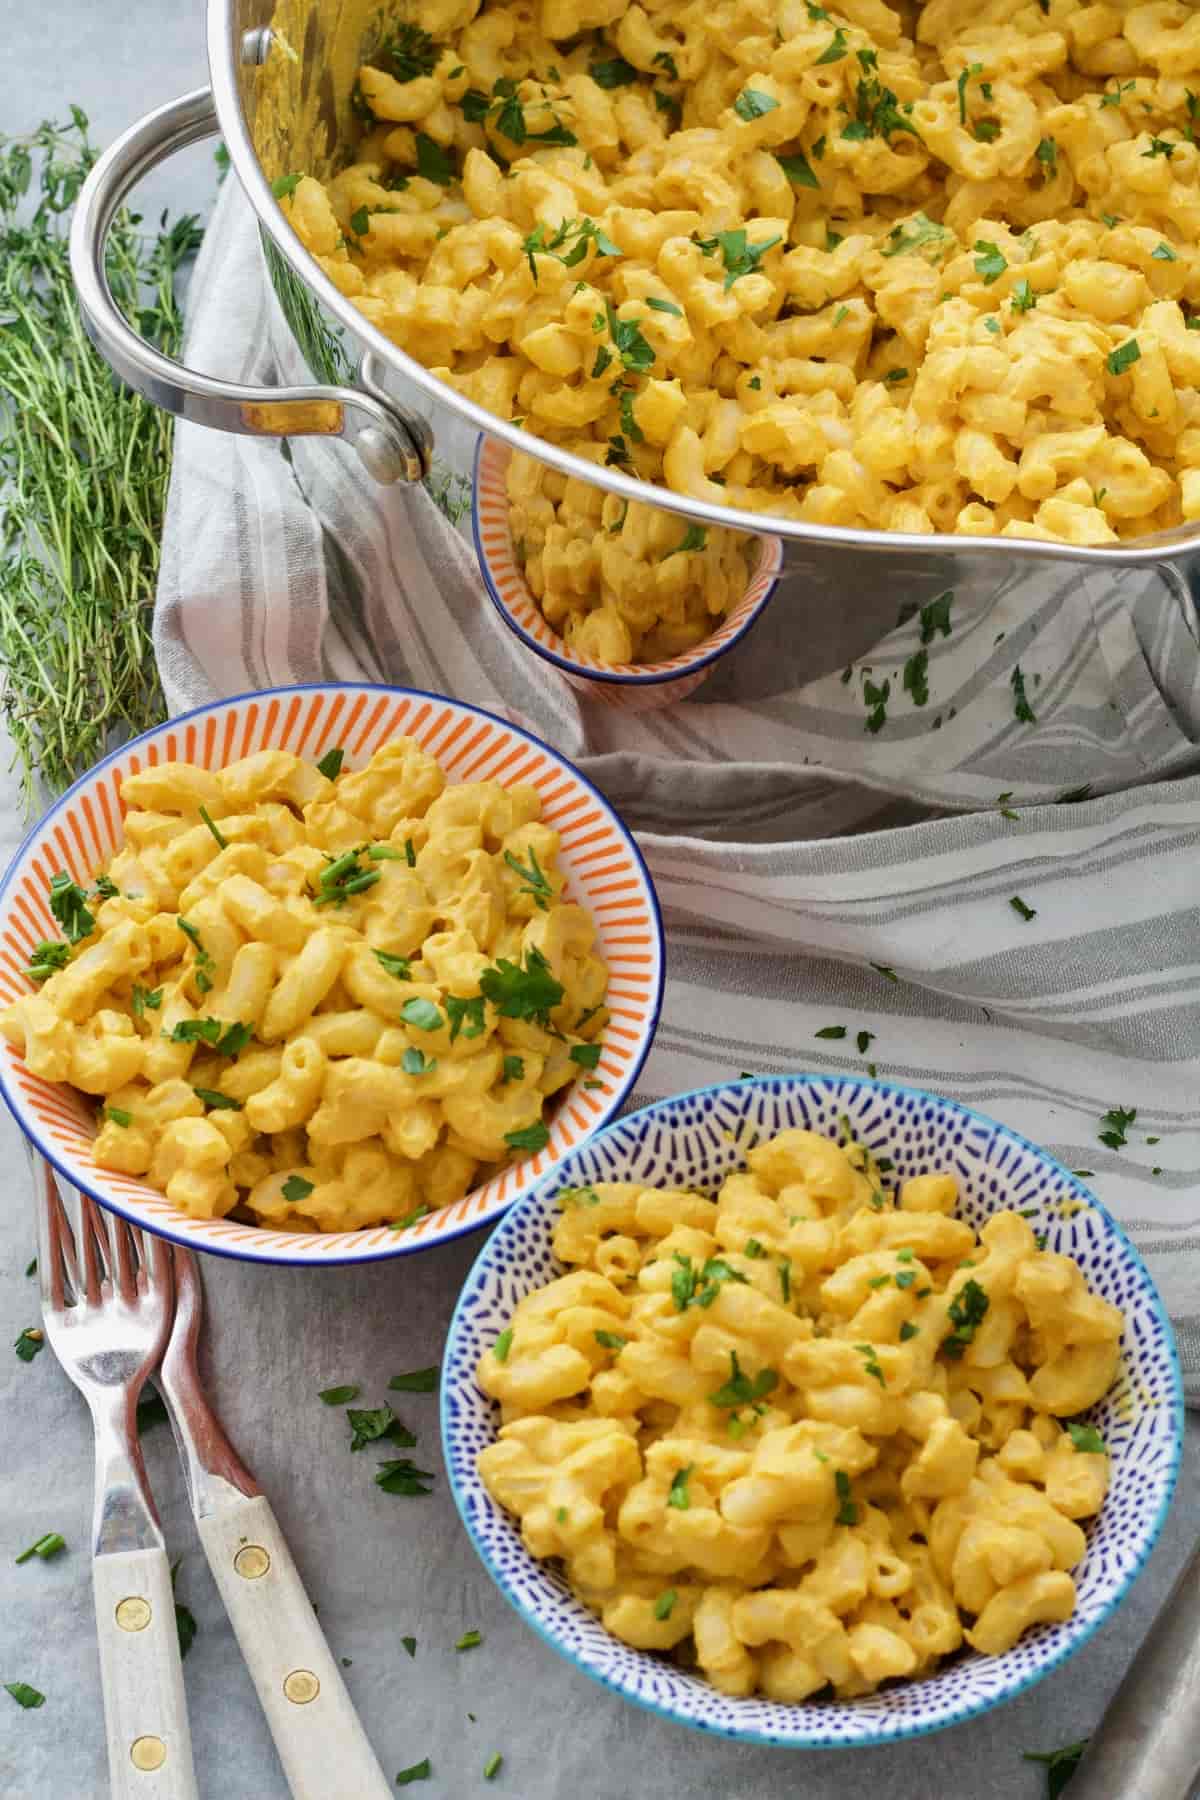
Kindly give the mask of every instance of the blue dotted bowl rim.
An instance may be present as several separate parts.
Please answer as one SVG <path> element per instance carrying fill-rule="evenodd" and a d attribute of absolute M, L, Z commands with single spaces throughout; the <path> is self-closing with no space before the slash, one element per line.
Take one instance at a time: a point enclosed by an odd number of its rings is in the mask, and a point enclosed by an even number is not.
<path fill-rule="evenodd" d="M 764 533 L 767 543 L 766 554 L 774 558 L 775 567 L 761 597 L 735 632 L 716 648 L 705 650 L 708 639 L 703 640 L 689 660 L 671 659 L 679 664 L 667 672 L 648 674 L 603 670 L 577 661 L 540 643 L 513 615 L 499 591 L 482 538 L 478 499 L 480 462 L 487 439 L 482 433 L 476 445 L 473 461 L 471 522 L 477 558 L 489 598 L 506 626 L 540 658 L 573 677 L 595 683 L 644 688 L 667 685 L 689 678 L 710 666 L 734 649 L 754 626 L 777 590 L 782 571 L 783 553 L 781 540 Z"/>
<path fill-rule="evenodd" d="M 102 771 L 143 744 L 210 714 L 243 703 L 262 703 L 305 693 L 369 692 L 449 704 L 493 723 L 536 747 L 569 772 L 614 825 L 642 879 L 649 904 L 657 956 L 656 986 L 649 1005 L 644 1037 L 625 1074 L 605 1105 L 608 1124 L 632 1091 L 656 1038 L 664 1000 L 667 957 L 666 938 L 657 890 L 644 855 L 616 807 L 568 757 L 530 729 L 474 703 L 403 684 L 332 680 L 291 684 L 244 691 L 191 708 L 115 746 L 74 781 L 28 829 L 0 878 L 0 911 L 4 906 L 8 891 L 28 853 L 75 796 Z M 44 1136 L 10 1083 L 4 1062 L 0 1057 L 0 1095 L 24 1137 L 67 1182 L 128 1223 L 194 1251 L 252 1265 L 309 1269 L 365 1265 L 420 1254 L 485 1228 L 487 1221 L 468 1219 L 432 1237 L 318 1258 L 255 1254 L 239 1247 L 182 1236 L 168 1222 L 144 1216 L 71 1168 L 60 1153 Z M 592 1132 L 576 1148 L 591 1140 Z"/>
<path fill-rule="evenodd" d="M 1161 1534 L 1176 1487 L 1183 1449 L 1184 1411 L 1182 1375 L 1173 1329 L 1156 1285 L 1132 1241 L 1094 1192 L 1053 1156 L 1010 1127 L 958 1101 L 904 1084 L 853 1076 L 804 1072 L 716 1083 L 679 1093 L 620 1116 L 579 1146 L 523 1194 L 492 1232 L 464 1281 L 444 1345 L 439 1410 L 444 1466 L 460 1519 L 488 1574 L 523 1622 L 564 1659 L 601 1686 L 660 1718 L 714 1735 L 775 1748 L 831 1750 L 865 1749 L 928 1735 L 983 1715 L 1027 1692 L 1081 1649 L 1117 1613 L 1143 1570 Z M 841 1097 L 863 1091 L 925 1103 L 945 1115 L 981 1125 L 1057 1176 L 1101 1221 L 1138 1283 L 1161 1336 L 1170 1372 L 1172 1441 L 1170 1466 L 1155 1517 L 1144 1526 L 1137 1556 L 1087 1627 L 1062 1627 L 1066 1640 L 1043 1653 L 1037 1667 L 989 1695 L 965 1700 L 948 1715 L 929 1721 L 900 1714 L 851 1739 L 832 1739 L 802 1731 L 782 1733 L 712 1722 L 651 1698 L 575 1653 L 514 1590 L 473 1520 L 453 1451 L 457 1439 L 455 1389 L 465 1351 L 461 1342 L 464 1323 L 481 1300 L 483 1285 L 499 1252 L 520 1248 L 512 1242 L 528 1217 L 541 1213 L 547 1238 L 553 1220 L 552 1197 L 563 1186 L 570 1186 L 578 1158 L 648 1121 L 668 1122 L 678 1110 L 703 1099 L 722 1099 L 756 1089 L 781 1094 L 802 1089 L 828 1090 Z M 853 1712 L 854 1702 L 821 1702 L 821 1710 L 833 1717 Z M 545 1566 L 520 1545 L 518 1554 L 526 1565 Z M 481 1489 L 492 1517 L 503 1510 Z M 474 1360 L 461 1374 L 474 1387 Z"/>

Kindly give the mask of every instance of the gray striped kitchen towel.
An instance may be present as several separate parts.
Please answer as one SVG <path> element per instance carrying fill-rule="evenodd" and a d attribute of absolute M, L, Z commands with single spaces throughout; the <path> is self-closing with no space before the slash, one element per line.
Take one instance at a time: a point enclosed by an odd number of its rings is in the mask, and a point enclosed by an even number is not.
<path fill-rule="evenodd" d="M 236 691 L 296 681 L 365 677 L 440 691 L 521 720 L 583 766 L 635 827 L 658 884 L 669 935 L 669 981 L 660 1032 L 642 1079 L 641 1101 L 742 1071 L 864 1069 L 959 1098 L 1023 1131 L 1088 1177 L 1145 1255 L 1176 1322 L 1190 1397 L 1200 1404 L 1200 659 L 1194 603 L 1172 569 L 1103 576 L 1020 564 L 998 579 L 987 564 L 951 592 L 948 635 L 911 610 L 934 597 L 927 569 L 880 560 L 831 587 L 818 571 L 789 574 L 752 637 L 681 707 L 635 718 L 583 702 L 499 626 L 465 541 L 425 492 L 375 488 L 343 445 L 297 439 L 286 458 L 277 446 L 185 426 L 178 431 L 155 636 L 166 693 L 175 711 Z M 297 377 L 261 267 L 252 216 L 230 181 L 195 272 L 188 361 L 211 374 L 263 384 Z M 1137 1113 L 1119 1150 L 1099 1141 L 1110 1108 Z M 867 730 L 866 681 L 891 684 L 884 720 Z M 466 468 L 471 446 L 458 431 L 438 448 Z M 903 671 L 921 653 L 928 698 Z"/>

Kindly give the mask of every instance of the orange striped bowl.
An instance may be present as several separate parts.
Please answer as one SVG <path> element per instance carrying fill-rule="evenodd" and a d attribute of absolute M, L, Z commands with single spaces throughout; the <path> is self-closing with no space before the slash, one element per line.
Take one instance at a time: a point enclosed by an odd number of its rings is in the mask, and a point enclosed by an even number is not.
<path fill-rule="evenodd" d="M 762 536 L 757 564 L 745 593 L 713 634 L 685 653 L 663 661 L 643 664 L 611 664 L 576 654 L 547 623 L 530 592 L 512 542 L 506 480 L 512 449 L 499 440 L 481 436 L 476 449 L 472 518 L 476 550 L 487 590 L 502 620 L 526 646 L 560 672 L 569 684 L 604 704 L 631 712 L 652 711 L 683 699 L 702 685 L 713 665 L 747 634 L 775 592 L 783 558 L 783 544 L 778 537 Z"/>
<path fill-rule="evenodd" d="M 87 887 L 119 846 L 122 835 L 121 780 L 161 761 L 184 760 L 213 770 L 252 752 L 276 747 L 316 760 L 331 746 L 344 746 L 347 768 L 359 767 L 389 738 L 408 734 L 438 760 L 451 782 L 488 779 L 533 785 L 541 795 L 544 819 L 561 837 L 560 863 L 570 896 L 590 912 L 610 974 L 608 1023 L 598 1069 L 582 1072 L 555 1107 L 548 1146 L 403 1231 L 384 1226 L 339 1233 L 302 1233 L 188 1216 L 143 1181 L 96 1168 L 90 1153 L 96 1130 L 93 1104 L 71 1088 L 30 1075 L 20 1055 L 0 1040 L 0 1090 L 26 1136 L 72 1184 L 134 1223 L 187 1246 L 247 1260 L 303 1265 L 367 1262 L 428 1248 L 495 1220 L 537 1179 L 619 1113 L 649 1052 L 661 1006 L 665 961 L 661 919 L 654 887 L 639 850 L 612 807 L 574 767 L 530 733 L 472 706 L 418 691 L 364 684 L 329 684 L 275 689 L 218 702 L 145 733 L 107 757 L 63 795 L 28 836 L 0 884 L 0 1006 L 31 988 L 24 971 L 35 943 L 60 934 L 46 902 L 50 877 L 61 868 Z"/>

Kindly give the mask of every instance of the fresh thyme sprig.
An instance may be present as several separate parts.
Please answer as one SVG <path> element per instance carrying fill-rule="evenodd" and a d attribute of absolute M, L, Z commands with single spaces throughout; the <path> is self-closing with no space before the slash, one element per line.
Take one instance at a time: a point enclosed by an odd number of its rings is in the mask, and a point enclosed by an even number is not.
<path fill-rule="evenodd" d="M 149 634 L 170 463 L 171 422 L 167 415 L 117 383 L 85 335 L 70 275 L 66 242 L 70 211 L 95 157 L 84 113 L 74 106 L 68 124 L 44 123 L 25 138 L 0 137 L 0 392 L 20 430 L 0 430 L 0 487 L 7 491 L 0 541 L 0 659 L 4 666 L 3 709 L 16 751 L 27 808 L 38 805 L 39 787 L 58 792 L 100 757 L 112 737 L 137 734 L 165 717 Z M 183 320 L 173 291 L 176 276 L 202 235 L 196 218 L 160 219 L 157 235 L 142 237 L 135 216 L 121 213 L 109 239 L 108 274 L 118 303 L 147 339 L 170 356 L 180 348 Z"/>

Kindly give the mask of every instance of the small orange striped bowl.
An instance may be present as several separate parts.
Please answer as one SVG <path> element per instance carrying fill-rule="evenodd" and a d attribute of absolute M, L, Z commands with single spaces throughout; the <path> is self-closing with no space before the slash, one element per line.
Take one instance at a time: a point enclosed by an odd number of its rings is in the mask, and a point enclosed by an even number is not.
<path fill-rule="evenodd" d="M 476 550 L 487 591 L 504 622 L 528 648 L 559 671 L 570 685 L 598 702 L 630 712 L 653 711 L 687 697 L 703 683 L 715 663 L 749 632 L 775 591 L 783 559 L 782 540 L 771 535 L 760 538 L 758 560 L 744 595 L 711 635 L 685 653 L 660 662 L 610 664 L 573 652 L 545 620 L 528 586 L 513 546 L 506 478 L 513 450 L 499 440 L 481 436 L 476 449 L 472 517 Z"/>
<path fill-rule="evenodd" d="M 34 944 L 60 935 L 47 903 L 50 877 L 62 868 L 86 888 L 122 841 L 121 780 L 140 769 L 177 759 L 214 770 L 255 751 L 278 748 L 315 760 L 336 744 L 345 748 L 347 768 L 361 767 L 382 744 L 399 735 L 411 736 L 439 762 L 451 782 L 488 779 L 533 785 L 541 795 L 544 821 L 559 833 L 567 893 L 591 914 L 610 974 L 608 1023 L 598 1068 L 581 1074 L 556 1102 L 547 1148 L 507 1167 L 481 1186 L 402 1231 L 385 1225 L 353 1231 L 299 1233 L 223 1219 L 195 1220 L 142 1181 L 94 1165 L 95 1104 L 69 1087 L 32 1076 L 15 1049 L 0 1039 L 0 1090 L 26 1136 L 72 1184 L 132 1222 L 186 1246 L 246 1260 L 304 1266 L 372 1261 L 418 1251 L 461 1235 L 499 1217 L 532 1183 L 619 1113 L 649 1052 L 661 1008 L 665 961 L 661 919 L 653 884 L 641 855 L 613 808 L 572 765 L 527 731 L 472 706 L 418 691 L 364 684 L 328 684 L 275 689 L 214 703 L 145 733 L 107 757 L 63 795 L 27 837 L 0 884 L 0 1006 L 32 988 L 25 971 Z"/>

